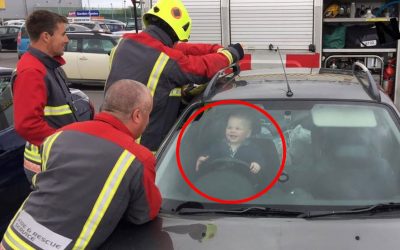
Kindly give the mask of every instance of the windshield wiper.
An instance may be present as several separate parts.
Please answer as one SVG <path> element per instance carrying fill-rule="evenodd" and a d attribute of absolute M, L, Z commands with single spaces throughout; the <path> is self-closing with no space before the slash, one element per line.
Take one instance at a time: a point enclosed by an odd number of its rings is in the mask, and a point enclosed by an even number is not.
<path fill-rule="evenodd" d="M 183 209 L 204 209 L 204 205 L 202 203 L 193 201 L 188 201 L 180 204 L 174 209 L 171 210 L 174 212 L 178 212 L 182 210 Z"/>
<path fill-rule="evenodd" d="M 222 209 L 215 209 L 183 208 L 178 212 L 179 215 L 183 215 L 206 214 L 218 214 L 239 215 L 245 215 L 260 216 L 271 215 L 286 216 L 297 217 L 305 213 L 302 211 L 287 210 L 268 207 L 245 207 L 247 208 L 232 209 L 228 210 Z"/>
<path fill-rule="evenodd" d="M 329 212 L 323 211 L 309 211 L 308 213 L 298 216 L 301 218 L 311 218 L 324 217 L 338 215 L 365 214 L 363 213 L 372 214 L 382 213 L 384 212 L 399 211 L 400 209 L 400 203 L 390 202 L 388 203 L 380 203 L 372 205 L 348 210 L 330 211 Z"/>

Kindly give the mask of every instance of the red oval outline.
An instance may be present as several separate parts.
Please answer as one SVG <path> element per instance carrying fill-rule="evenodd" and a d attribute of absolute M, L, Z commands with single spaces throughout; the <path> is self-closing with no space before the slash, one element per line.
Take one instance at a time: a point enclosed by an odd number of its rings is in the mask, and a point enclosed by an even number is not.
<path fill-rule="evenodd" d="M 285 167 L 287 149 L 285 140 L 284 135 L 279 125 L 276 121 L 268 112 L 253 104 L 244 101 L 236 100 L 222 100 L 206 105 L 200 109 L 195 112 L 185 123 L 182 128 L 179 134 L 177 143 L 176 148 L 176 158 L 179 170 L 182 176 L 188 185 L 197 193 L 203 197 L 209 200 L 224 204 L 238 204 L 250 201 L 255 199 L 266 193 L 269 190 L 276 184 Z M 283 152 L 282 157 L 281 164 L 277 173 L 271 183 L 265 188 L 259 192 L 254 195 L 242 199 L 236 200 L 226 200 L 217 198 L 209 195 L 203 192 L 196 187 L 189 179 L 184 172 L 180 158 L 180 148 L 181 142 L 184 132 L 191 122 L 200 114 L 206 110 L 213 107 L 223 105 L 232 105 L 230 104 L 243 105 L 252 108 L 260 112 L 269 119 L 277 130 L 279 134 L 280 138 L 282 142 Z"/>

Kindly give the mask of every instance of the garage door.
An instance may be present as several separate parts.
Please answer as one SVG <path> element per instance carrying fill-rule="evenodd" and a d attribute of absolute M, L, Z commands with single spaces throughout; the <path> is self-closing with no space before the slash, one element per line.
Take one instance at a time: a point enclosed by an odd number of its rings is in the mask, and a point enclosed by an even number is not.
<path fill-rule="evenodd" d="M 184 3 L 192 19 L 192 29 L 191 36 L 189 40 L 191 42 L 199 42 L 216 43 L 221 44 L 221 31 L 220 8 L 220 0 L 183 0 L 183 4 Z"/>
<path fill-rule="evenodd" d="M 280 49 L 299 50 L 308 50 L 309 44 L 313 43 L 313 0 L 231 0 L 231 5 L 230 9 L 231 13 L 231 39 L 232 43 L 242 42 L 248 49 L 267 49 L 269 44 L 280 47 Z"/>

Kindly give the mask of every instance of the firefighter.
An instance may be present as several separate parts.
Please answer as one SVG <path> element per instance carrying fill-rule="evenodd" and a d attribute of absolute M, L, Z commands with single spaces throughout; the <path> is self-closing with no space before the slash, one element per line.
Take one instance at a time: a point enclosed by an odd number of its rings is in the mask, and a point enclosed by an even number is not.
<path fill-rule="evenodd" d="M 62 56 L 64 52 L 64 47 L 69 42 L 66 32 L 67 19 L 63 16 L 44 10 L 39 10 L 32 13 L 28 18 L 26 22 L 26 27 L 31 42 L 30 47 L 17 64 L 16 77 L 13 84 L 14 120 L 16 132 L 27 141 L 24 156 L 24 166 L 30 182 L 35 173 L 39 172 L 41 163 L 38 146 L 43 142 L 45 138 L 54 133 L 59 128 L 78 120 L 70 107 L 69 102 L 72 98 L 66 83 L 61 67 L 65 62 Z"/>
<path fill-rule="evenodd" d="M 180 0 L 160 0 L 143 17 L 146 29 L 138 34 L 125 34 L 111 55 L 111 70 L 105 88 L 105 92 L 117 80 L 126 78 L 143 82 L 150 89 L 154 99 L 154 108 L 150 116 L 150 123 L 140 140 L 141 144 L 153 151 L 157 150 L 161 142 L 177 118 L 181 102 L 181 87 L 190 83 L 203 84 L 209 81 L 218 71 L 243 58 L 244 52 L 240 44 L 235 44 L 224 48 L 216 44 L 201 44 L 179 43 L 188 41 L 190 35 L 192 23 L 187 10 Z"/>
<path fill-rule="evenodd" d="M 46 139 L 42 148 L 43 171 L 36 175 L 35 189 L 21 207 L 9 226 L 0 245 L 0 249 L 69 249 L 97 249 L 113 231 L 122 218 L 134 224 L 142 224 L 156 218 L 161 205 L 161 195 L 155 184 L 155 158 L 149 150 L 135 142 L 147 125 L 152 107 L 152 98 L 149 90 L 141 83 L 130 80 L 120 80 L 112 85 L 107 93 L 100 113 L 91 121 L 76 123 L 65 126 Z"/>

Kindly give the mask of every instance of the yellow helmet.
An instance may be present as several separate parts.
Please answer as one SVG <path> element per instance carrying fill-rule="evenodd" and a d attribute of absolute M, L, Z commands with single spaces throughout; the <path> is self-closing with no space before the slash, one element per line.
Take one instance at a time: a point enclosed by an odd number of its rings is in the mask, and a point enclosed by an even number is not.
<path fill-rule="evenodd" d="M 190 35 L 192 23 L 191 25 L 191 19 L 186 9 L 181 0 L 159 0 L 148 12 L 143 15 L 143 21 L 146 27 L 149 25 L 149 19 L 151 15 L 155 16 L 161 19 L 167 23 L 173 30 L 177 36 L 180 41 L 188 41 Z"/>
<path fill-rule="evenodd" d="M 330 17 L 335 17 L 339 14 L 340 10 L 340 6 L 337 4 L 332 4 L 330 5 L 326 8 L 324 12 L 324 16 L 329 18 Z"/>

